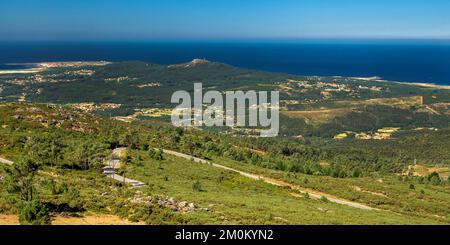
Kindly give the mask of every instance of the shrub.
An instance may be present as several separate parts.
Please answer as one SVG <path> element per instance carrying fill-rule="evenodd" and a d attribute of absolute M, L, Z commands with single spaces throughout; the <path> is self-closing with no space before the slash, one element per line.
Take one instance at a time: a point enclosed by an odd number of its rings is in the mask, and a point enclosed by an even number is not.
<path fill-rule="evenodd" d="M 224 176 L 222 172 L 218 178 L 218 182 L 221 183 L 223 182 L 225 177 Z"/>
<path fill-rule="evenodd" d="M 413 211 L 409 205 L 408 204 L 404 204 L 402 207 L 402 210 L 405 212 L 412 212 Z"/>
<path fill-rule="evenodd" d="M 352 177 L 357 178 L 361 176 L 362 174 L 361 170 L 357 169 L 354 169 L 352 173 Z"/>
<path fill-rule="evenodd" d="M 430 174 L 426 177 L 429 183 L 431 183 L 433 185 L 439 185 L 441 182 L 442 181 L 438 173 L 436 172 L 434 172 Z"/>
<path fill-rule="evenodd" d="M 187 222 L 183 216 L 176 213 L 164 207 L 157 205 L 150 205 L 152 206 L 148 207 L 147 213 L 145 216 L 145 220 L 146 224 L 186 224 Z"/>
<path fill-rule="evenodd" d="M 61 183 L 63 184 L 59 185 L 52 179 L 51 179 L 48 184 L 49 187 L 51 192 L 53 195 L 57 195 L 65 193 L 68 191 L 68 187 L 66 183 Z"/>
<path fill-rule="evenodd" d="M 327 197 L 323 196 L 321 196 L 320 200 L 324 202 L 328 202 L 329 201 Z"/>
<path fill-rule="evenodd" d="M 150 158 L 158 161 L 164 160 L 163 155 L 163 151 L 159 149 L 154 149 L 150 148 L 148 151 L 148 154 Z"/>
<path fill-rule="evenodd" d="M 130 216 L 129 215 L 128 219 L 131 223 L 132 222 L 136 223 L 140 221 L 140 216 L 138 214 L 134 214 Z"/>
<path fill-rule="evenodd" d="M 71 188 L 66 192 L 65 197 L 65 201 L 71 209 L 82 210 L 84 210 L 84 203 L 80 195 L 80 193 L 79 189 L 75 188 Z"/>
<path fill-rule="evenodd" d="M 20 213 L 19 218 L 20 224 L 25 225 L 50 225 L 51 221 L 49 211 L 47 207 L 43 204 L 36 200 L 32 200 L 34 201 L 30 201 L 26 202 Z"/>
<path fill-rule="evenodd" d="M 424 184 L 425 181 L 424 176 L 423 178 L 422 176 L 418 178 L 418 183 L 420 184 Z"/>
<path fill-rule="evenodd" d="M 193 190 L 199 192 L 203 191 L 202 190 L 202 188 L 201 183 L 197 180 L 193 183 L 192 188 Z"/>

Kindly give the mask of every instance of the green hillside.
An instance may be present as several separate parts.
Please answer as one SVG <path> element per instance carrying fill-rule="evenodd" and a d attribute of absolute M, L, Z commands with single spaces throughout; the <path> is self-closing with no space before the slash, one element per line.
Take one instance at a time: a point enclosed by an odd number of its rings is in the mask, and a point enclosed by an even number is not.
<path fill-rule="evenodd" d="M 450 91 L 446 87 L 417 85 L 385 81 L 376 78 L 310 77 L 255 71 L 204 60 L 194 60 L 188 63 L 166 66 L 136 62 L 74 62 L 52 63 L 34 73 L 0 74 L 0 216 L 7 215 L 18 223 L 45 223 L 101 216 L 111 218 L 116 222 L 159 224 L 448 224 L 450 210 L 447 204 L 450 199 Z M 281 91 L 280 136 L 272 138 L 257 138 L 258 127 L 174 128 L 170 122 L 170 111 L 176 105 L 169 103 L 172 92 L 179 90 L 193 91 L 194 82 L 202 82 L 205 90 L 213 89 L 219 91 L 238 90 Z"/>
<path fill-rule="evenodd" d="M 304 144 L 269 144 L 266 139 L 251 139 L 258 142 L 254 147 L 261 146 L 258 150 L 247 147 L 249 139 L 231 137 L 224 134 L 174 128 L 168 124 L 155 121 L 138 121 L 131 124 L 96 116 L 65 107 L 31 104 L 3 104 L 0 108 L 0 156 L 16 162 L 17 166 L 2 165 L 0 208 L 1 214 L 16 214 L 22 217 L 29 211 L 30 202 L 40 202 L 54 219 L 62 215 L 77 217 L 91 214 L 116 215 L 134 222 L 142 222 L 152 224 L 442 224 L 449 223 L 448 215 L 449 183 L 444 178 L 431 175 L 422 177 L 412 174 L 402 176 L 395 172 L 360 167 L 359 175 L 340 174 L 336 171 L 347 173 L 343 165 L 330 164 L 313 156 L 318 155 Z M 256 174 L 292 185 L 295 189 L 277 186 L 208 164 L 159 153 L 153 148 L 164 148 L 197 156 L 251 174 Z M 135 188 L 102 175 L 102 168 L 113 150 L 124 146 L 125 152 L 120 157 L 123 166 L 116 173 L 143 182 L 146 186 Z M 335 198 L 368 206 L 374 210 L 362 209 L 334 202 Z M 29 181 L 31 188 L 17 183 L 17 178 Z M 296 163 L 298 167 L 292 168 L 282 166 Z M 31 189 L 34 193 L 32 198 L 26 195 Z M 316 192 L 325 197 L 315 199 Z M 312 155 L 309 161 L 304 160 L 308 154 Z"/>

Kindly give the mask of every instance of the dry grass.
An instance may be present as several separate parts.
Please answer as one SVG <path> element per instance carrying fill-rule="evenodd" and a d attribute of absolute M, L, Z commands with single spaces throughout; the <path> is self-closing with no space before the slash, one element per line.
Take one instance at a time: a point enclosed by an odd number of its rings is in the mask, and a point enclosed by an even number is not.
<path fill-rule="evenodd" d="M 338 108 L 336 109 L 325 109 L 321 110 L 303 111 L 282 111 L 281 113 L 291 118 L 302 118 L 309 124 L 314 124 L 314 125 L 326 123 L 330 121 L 339 116 L 342 116 L 352 111 L 348 108 Z"/>
<path fill-rule="evenodd" d="M 443 178 L 445 181 L 450 175 L 450 168 L 448 167 L 434 166 L 436 167 L 430 167 L 418 164 L 414 165 L 412 165 L 409 167 L 414 169 L 414 171 L 413 175 L 416 176 L 426 176 L 434 172 L 438 173 L 442 179 Z M 403 174 L 405 175 L 408 173 L 406 172 Z"/>
<path fill-rule="evenodd" d="M 352 101 L 351 105 L 381 105 L 394 106 L 398 107 L 407 108 L 411 106 L 420 105 L 424 104 L 423 103 L 423 97 L 421 96 L 412 96 L 408 97 L 390 98 L 384 98 L 370 99 L 362 101 Z"/>
<path fill-rule="evenodd" d="M 365 190 L 358 186 L 353 186 L 353 189 L 356 191 L 360 192 L 367 193 L 377 196 L 388 198 L 389 197 L 385 194 L 380 192 L 376 192 L 370 191 Z"/>
<path fill-rule="evenodd" d="M 286 116 L 292 118 L 301 118 L 305 120 L 307 124 L 318 125 L 327 123 L 337 117 L 343 116 L 363 106 L 378 105 L 382 105 L 395 107 L 402 108 L 408 108 L 412 106 L 418 105 L 422 105 L 423 101 L 422 96 L 410 96 L 412 97 L 389 98 L 382 98 L 363 100 L 358 101 L 352 100 L 348 100 L 336 101 L 335 104 L 340 107 L 336 108 L 326 108 L 318 110 L 287 111 L 282 111 L 281 113 Z"/>
<path fill-rule="evenodd" d="M 0 215 L 0 225 L 18 225 L 19 223 L 19 221 L 17 215 L 9 215 L 4 214 Z"/>
<path fill-rule="evenodd" d="M 62 216 L 56 216 L 52 217 L 52 224 L 55 225 L 142 225 L 145 224 L 141 222 L 137 223 L 134 223 L 127 220 L 114 215 L 98 214 L 87 214 L 82 217 Z M 17 215 L 0 215 L 0 225 L 19 225 L 19 220 Z"/>
<path fill-rule="evenodd" d="M 236 146 L 238 145 L 233 145 L 234 148 L 246 150 L 251 152 L 254 153 L 261 155 L 265 155 L 269 153 L 267 152 L 262 150 L 254 149 L 246 147 Z"/>

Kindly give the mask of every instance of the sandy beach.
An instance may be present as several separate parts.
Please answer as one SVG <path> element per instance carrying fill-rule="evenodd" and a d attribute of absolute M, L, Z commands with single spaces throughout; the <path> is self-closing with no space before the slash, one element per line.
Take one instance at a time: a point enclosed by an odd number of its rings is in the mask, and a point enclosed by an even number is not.
<path fill-rule="evenodd" d="M 441 85 L 430 83 L 410 82 L 391 81 L 382 79 L 381 77 L 375 76 L 373 77 L 349 77 L 352 79 L 363 81 L 370 81 L 381 82 L 394 83 L 404 85 L 417 86 L 431 88 L 441 89 L 450 90 L 450 85 Z"/>
<path fill-rule="evenodd" d="M 450 86 L 448 85 L 440 85 L 429 83 L 423 83 L 405 82 L 394 82 L 396 83 L 406 85 L 416 86 L 432 88 L 441 89 L 450 90 Z"/>
<path fill-rule="evenodd" d="M 20 69 L 4 70 L 0 70 L 0 75 L 7 74 L 19 74 L 38 73 L 50 68 L 67 67 L 71 67 L 94 66 L 103 66 L 109 64 L 111 64 L 111 62 L 103 61 L 65 61 L 61 62 L 52 62 L 30 63 L 22 63 L 25 64 L 33 65 L 33 67 L 28 69 Z"/>
<path fill-rule="evenodd" d="M 23 69 L 13 70 L 0 70 L 0 75 L 7 74 L 21 74 L 36 73 L 40 72 L 46 69 L 44 67 L 40 67 L 38 68 Z"/>

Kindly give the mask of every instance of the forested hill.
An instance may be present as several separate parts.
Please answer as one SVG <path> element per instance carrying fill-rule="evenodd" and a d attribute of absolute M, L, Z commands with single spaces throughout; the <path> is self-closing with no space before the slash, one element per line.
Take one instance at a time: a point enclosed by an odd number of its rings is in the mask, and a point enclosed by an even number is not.
<path fill-rule="evenodd" d="M 124 107 L 138 107 L 173 106 L 169 103 L 171 94 L 177 90 L 193 91 L 193 82 L 201 82 L 205 88 L 222 91 L 229 90 L 280 90 L 282 100 L 298 100 L 301 104 L 322 103 L 328 103 L 338 100 L 379 98 L 420 95 L 424 96 L 427 103 L 445 101 L 450 98 L 450 92 L 442 90 L 391 83 L 375 79 L 363 80 L 356 78 L 334 77 L 308 77 L 258 71 L 239 68 L 215 62 L 197 59 L 186 63 L 166 66 L 146 63 L 137 61 L 112 63 L 108 62 L 103 63 L 83 62 L 74 64 L 66 62 L 54 63 L 37 73 L 5 74 L 0 74 L 0 101 L 15 101 L 22 99 L 33 102 L 70 103 L 90 102 L 103 103 L 115 103 L 120 104 Z"/>
<path fill-rule="evenodd" d="M 198 82 L 203 83 L 204 90 L 216 90 L 223 91 L 234 90 L 279 91 L 281 102 L 281 136 L 292 137 L 303 137 L 377 139 L 387 139 L 424 130 L 444 129 L 450 126 L 450 90 L 431 86 L 419 86 L 386 81 L 376 78 L 364 78 L 297 76 L 286 74 L 249 70 L 211 61 L 197 59 L 186 63 L 165 66 L 136 61 L 124 62 L 69 62 L 41 63 L 42 69 L 32 73 L 0 74 L 0 102 L 26 102 L 51 103 L 63 105 L 69 104 L 87 111 L 113 116 L 127 116 L 126 120 L 134 120 L 147 117 L 167 120 L 171 110 L 175 105 L 170 103 L 172 93 L 179 90 L 193 91 L 193 83 Z M 254 131 L 242 130 L 231 134 L 259 134 Z"/>

